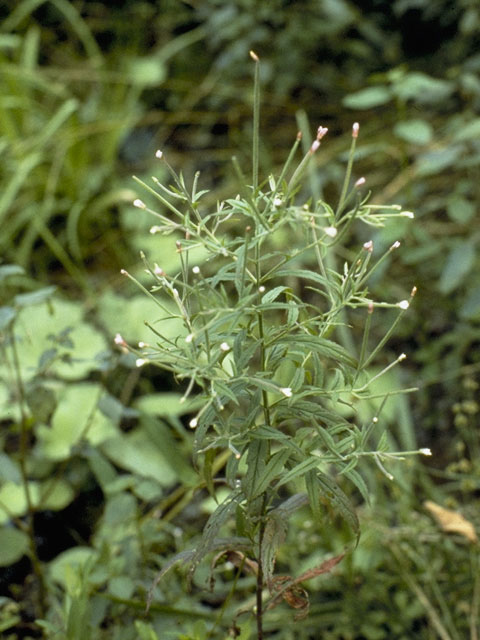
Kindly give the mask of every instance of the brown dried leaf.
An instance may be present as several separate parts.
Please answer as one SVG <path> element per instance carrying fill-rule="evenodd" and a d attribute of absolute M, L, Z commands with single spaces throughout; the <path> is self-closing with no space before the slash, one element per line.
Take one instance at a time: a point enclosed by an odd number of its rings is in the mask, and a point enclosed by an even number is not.
<path fill-rule="evenodd" d="M 324 561 L 319 565 L 308 570 L 296 578 L 292 578 L 289 576 L 275 576 L 272 581 L 271 586 L 271 592 L 277 592 L 270 603 L 268 608 L 274 608 L 278 603 L 281 598 L 285 599 L 291 606 L 295 606 L 290 601 L 294 602 L 301 601 L 307 604 L 300 605 L 303 611 L 298 616 L 307 615 L 309 605 L 307 592 L 303 588 L 296 586 L 301 582 L 311 579 L 320 575 L 331 571 L 344 557 L 345 553 L 339 555 Z"/>
<path fill-rule="evenodd" d="M 425 501 L 424 506 L 432 515 L 437 521 L 442 529 L 446 532 L 457 533 L 474 543 L 478 542 L 478 538 L 473 524 L 457 511 L 447 509 L 439 505 L 432 501 Z"/>

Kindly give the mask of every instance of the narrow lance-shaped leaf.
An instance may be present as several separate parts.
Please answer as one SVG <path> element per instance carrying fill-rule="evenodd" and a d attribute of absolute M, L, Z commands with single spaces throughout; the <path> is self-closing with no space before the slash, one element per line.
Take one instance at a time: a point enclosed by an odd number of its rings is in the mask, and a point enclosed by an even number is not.
<path fill-rule="evenodd" d="M 229 497 L 222 503 L 218 507 L 211 515 L 206 523 L 200 543 L 197 548 L 191 561 L 191 566 L 189 570 L 189 580 L 191 580 L 196 569 L 199 563 L 207 553 L 213 550 L 215 538 L 221 527 L 235 511 L 241 493 L 240 489 L 231 493 Z"/>

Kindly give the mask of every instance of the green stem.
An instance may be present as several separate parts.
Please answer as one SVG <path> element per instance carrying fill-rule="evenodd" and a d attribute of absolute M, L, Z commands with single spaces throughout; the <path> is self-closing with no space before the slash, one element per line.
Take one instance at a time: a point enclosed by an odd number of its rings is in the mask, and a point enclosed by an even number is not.
<path fill-rule="evenodd" d="M 259 133 L 260 99 L 260 79 L 259 72 L 260 66 L 258 57 L 254 52 L 250 52 L 250 54 L 255 63 L 254 84 L 254 94 L 253 117 L 253 144 L 252 153 L 253 185 L 254 195 L 258 187 L 259 165 Z"/>
<path fill-rule="evenodd" d="M 20 431 L 19 456 L 19 463 L 27 508 L 26 519 L 26 529 L 29 540 L 29 553 L 34 573 L 37 579 L 38 586 L 37 607 L 37 617 L 43 618 L 46 611 L 46 588 L 44 575 L 38 555 L 35 541 L 34 518 L 35 509 L 30 491 L 27 466 L 28 448 L 29 435 L 28 432 L 28 420 L 25 408 L 25 391 L 21 375 L 20 364 L 16 347 L 15 335 L 12 328 L 10 334 L 12 355 L 18 394 L 18 399 L 21 416 Z"/>

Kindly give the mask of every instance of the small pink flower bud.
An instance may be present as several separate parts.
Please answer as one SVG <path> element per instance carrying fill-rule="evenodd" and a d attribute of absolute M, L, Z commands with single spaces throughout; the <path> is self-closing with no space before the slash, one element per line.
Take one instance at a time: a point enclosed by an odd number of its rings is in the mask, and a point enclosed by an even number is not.
<path fill-rule="evenodd" d="M 374 309 L 374 305 L 372 301 L 371 300 L 368 304 L 368 313 L 371 314 L 373 313 Z"/>
<path fill-rule="evenodd" d="M 126 343 L 121 334 L 117 333 L 114 338 L 114 343 L 117 345 L 122 346 L 126 346 Z"/>
<path fill-rule="evenodd" d="M 358 137 L 359 129 L 360 126 L 358 122 L 355 122 L 352 127 L 352 137 L 356 139 Z"/>
<path fill-rule="evenodd" d="M 302 138 L 302 132 L 300 131 L 298 131 L 296 137 L 297 141 L 300 141 Z"/>
<path fill-rule="evenodd" d="M 320 146 L 320 142 L 317 138 L 312 144 L 310 149 L 310 153 L 312 154 L 316 152 Z"/>
<path fill-rule="evenodd" d="M 373 241 L 371 240 L 363 244 L 364 251 L 365 250 L 371 253 L 372 251 L 373 253 Z"/>
<path fill-rule="evenodd" d="M 414 286 L 411 291 L 410 295 L 412 298 L 416 295 L 417 291 L 417 287 L 415 286 Z"/>
<path fill-rule="evenodd" d="M 325 136 L 328 131 L 328 128 L 320 126 L 319 125 L 317 132 L 317 140 L 319 141 Z"/>
<path fill-rule="evenodd" d="M 252 50 L 250 50 L 249 53 L 250 57 L 256 62 L 260 61 L 259 60 L 259 58 L 257 54 Z"/>
<path fill-rule="evenodd" d="M 361 187 L 362 186 L 366 183 L 366 179 L 363 177 L 361 177 L 355 182 L 354 187 L 357 188 Z"/>
<path fill-rule="evenodd" d="M 390 250 L 390 251 L 394 250 L 400 247 L 400 241 L 396 241 L 391 245 Z"/>

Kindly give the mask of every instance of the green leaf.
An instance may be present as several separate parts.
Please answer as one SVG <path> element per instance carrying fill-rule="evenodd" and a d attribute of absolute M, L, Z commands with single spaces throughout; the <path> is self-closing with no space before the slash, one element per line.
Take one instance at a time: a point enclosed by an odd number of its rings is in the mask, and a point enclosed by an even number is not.
<path fill-rule="evenodd" d="M 266 491 L 277 477 L 284 471 L 285 465 L 291 454 L 291 450 L 287 448 L 283 448 L 280 450 L 273 454 L 261 473 L 255 476 L 254 485 L 250 493 L 250 499 L 252 500 L 261 495 Z"/>
<path fill-rule="evenodd" d="M 480 287 L 474 287 L 473 289 L 469 290 L 467 296 L 460 309 L 460 317 L 464 319 L 472 320 L 476 320 L 480 319 Z"/>
<path fill-rule="evenodd" d="M 21 266 L 13 264 L 0 265 L 0 282 L 4 280 L 9 277 L 17 275 L 25 275 L 25 270 Z"/>
<path fill-rule="evenodd" d="M 346 495 L 334 480 L 325 474 L 317 471 L 316 478 L 323 497 L 335 508 L 336 508 L 355 534 L 359 534 L 359 522 L 353 506 Z"/>
<path fill-rule="evenodd" d="M 463 241 L 450 251 L 440 278 L 438 287 L 441 293 L 448 294 L 456 289 L 465 282 L 466 276 L 470 273 L 474 266 L 476 253 L 474 244 L 470 241 Z"/>
<path fill-rule="evenodd" d="M 53 415 L 50 428 L 41 424 L 37 430 L 38 438 L 38 443 L 43 455 L 50 460 L 63 460 L 71 456 L 72 448 L 84 439 L 94 445 L 98 445 L 108 439 L 118 435 L 114 424 L 97 409 L 100 388 L 95 384 L 89 383 L 82 384 L 74 384 L 63 388 L 59 394 L 57 407 Z"/>
<path fill-rule="evenodd" d="M 204 401 L 191 395 L 186 401 L 181 402 L 182 394 L 171 392 L 160 392 L 162 393 L 147 394 L 140 396 L 132 405 L 141 412 L 146 414 L 160 416 L 169 418 L 176 417 L 191 413 L 199 409 L 202 405 Z"/>
<path fill-rule="evenodd" d="M 27 307 L 44 303 L 52 297 L 56 291 L 57 287 L 53 286 L 49 286 L 38 290 L 33 292 L 25 293 L 21 294 L 17 294 L 14 299 L 15 305 L 18 307 Z"/>
<path fill-rule="evenodd" d="M 271 303 L 277 299 L 280 294 L 289 289 L 288 287 L 282 286 L 277 286 L 263 295 L 261 301 L 262 305 L 265 305 Z"/>
<path fill-rule="evenodd" d="M 162 421 L 146 415 L 142 420 L 141 423 L 150 439 L 151 443 L 156 449 L 170 469 L 180 478 L 184 485 L 188 486 L 195 483 L 197 475 L 192 467 L 190 457 L 182 451 L 180 444 L 171 427 Z"/>
<path fill-rule="evenodd" d="M 270 588 L 273 577 L 276 557 L 278 549 L 285 541 L 287 532 L 287 520 L 284 513 L 274 510 L 267 515 L 262 542 L 262 551 L 261 560 L 264 576 L 267 584 Z"/>
<path fill-rule="evenodd" d="M 40 384 L 34 384 L 32 385 L 28 385 L 26 389 L 25 398 L 32 415 L 37 422 L 48 423 L 57 406 L 57 400 L 54 390 Z"/>
<path fill-rule="evenodd" d="M 466 224 L 473 218 L 476 212 L 476 206 L 474 202 L 454 193 L 447 201 L 447 212 L 450 219 L 461 224 Z"/>
<path fill-rule="evenodd" d="M 264 440 L 252 440 L 249 445 L 248 449 L 246 462 L 247 466 L 247 472 L 243 479 L 244 492 L 250 502 L 255 491 L 256 479 L 263 474 L 266 466 L 266 458 L 268 454 L 268 442 Z"/>
<path fill-rule="evenodd" d="M 10 481 L 18 485 L 20 485 L 22 478 L 21 472 L 19 464 L 4 452 L 0 451 L 0 480 L 5 481 Z"/>
<path fill-rule="evenodd" d="M 314 518 L 318 525 L 322 522 L 321 496 L 321 493 L 319 484 L 317 480 L 317 474 L 316 469 L 310 469 L 305 475 L 305 481 L 309 500 L 309 504 Z"/>
<path fill-rule="evenodd" d="M 12 527 L 0 527 L 0 567 L 6 567 L 11 565 L 21 559 L 23 555 L 27 554 L 29 549 L 29 539 L 27 534 L 19 530 Z"/>
<path fill-rule="evenodd" d="M 430 142 L 433 137 L 433 128 L 428 121 L 417 119 L 411 119 L 413 120 L 401 121 L 394 126 L 394 131 L 395 135 L 409 143 L 419 145 L 424 145 Z"/>
<path fill-rule="evenodd" d="M 437 174 L 447 169 L 456 165 L 458 161 L 464 154 L 465 150 L 463 145 L 454 145 L 444 148 L 426 152 L 419 156 L 417 162 L 417 174 L 421 177 Z"/>
<path fill-rule="evenodd" d="M 99 553 L 97 550 L 91 547 L 77 546 L 58 555 L 49 563 L 48 568 L 51 579 L 59 584 L 65 589 L 67 589 L 68 578 L 67 571 L 68 568 L 76 570 L 79 575 L 84 567 L 90 566 L 98 561 Z"/>
<path fill-rule="evenodd" d="M 377 86 L 364 89 L 352 94 L 346 96 L 342 102 L 345 107 L 353 109 L 369 109 L 386 104 L 392 99 L 392 92 L 387 86 Z"/>
<path fill-rule="evenodd" d="M 322 462 L 320 456 L 310 456 L 296 465 L 282 476 L 282 477 L 277 484 L 276 487 L 277 488 L 295 479 L 303 476 L 313 469 L 316 469 Z"/>
<path fill-rule="evenodd" d="M 19 309 L 15 327 L 15 334 L 17 338 L 17 348 L 22 378 L 25 382 L 31 379 L 36 373 L 41 356 L 47 350 L 52 348 L 52 336 L 57 335 L 68 327 L 72 328 L 69 337 L 73 342 L 75 347 L 75 357 L 65 361 L 58 358 L 50 367 L 49 372 L 63 378 L 71 380 L 85 377 L 90 371 L 99 368 L 101 362 L 95 358 L 100 352 L 104 352 L 106 348 L 106 341 L 102 334 L 91 326 L 83 321 L 83 310 L 81 304 L 55 299 L 48 304 L 37 305 L 34 309 L 28 308 Z M 4 364 L 0 362 L 0 372 L 3 373 Z M 70 350 L 65 347 L 65 353 L 70 354 Z M 11 376 L 7 371 L 5 374 L 7 379 Z"/>
<path fill-rule="evenodd" d="M 178 478 L 178 474 L 168 457 L 156 446 L 152 446 L 151 435 L 143 428 L 135 428 L 127 434 L 117 435 L 104 443 L 101 448 L 104 454 L 119 467 L 131 472 L 137 476 L 156 479 L 162 486 L 171 486 Z"/>
<path fill-rule="evenodd" d="M 7 329 L 9 325 L 13 322 L 17 314 L 16 310 L 12 307 L 6 306 L 2 306 L 0 309 L 0 331 L 3 331 Z"/>
<path fill-rule="evenodd" d="M 302 346 L 302 347 L 316 352 L 321 355 L 343 363 L 353 367 L 357 365 L 356 359 L 352 357 L 348 351 L 342 346 L 325 338 L 304 334 L 296 334 L 283 336 L 277 339 L 279 344 L 295 344 L 297 347 Z"/>
<path fill-rule="evenodd" d="M 402 100 L 406 101 L 411 99 L 420 104 L 436 104 L 445 100 L 451 95 L 455 88 L 453 83 L 445 80 L 434 78 L 423 73 L 419 72 L 412 72 L 405 75 L 395 82 L 392 89 L 394 94 Z"/>
<path fill-rule="evenodd" d="M 215 490 L 213 480 L 213 463 L 217 455 L 217 451 L 213 448 L 206 450 L 204 457 L 204 462 L 202 470 L 202 476 L 205 482 L 207 489 L 212 497 L 216 496 L 215 495 Z"/>
<path fill-rule="evenodd" d="M 210 516 L 203 530 L 202 538 L 197 548 L 191 561 L 191 566 L 189 570 L 189 577 L 192 578 L 197 566 L 204 556 L 215 548 L 217 542 L 215 539 L 218 532 L 225 522 L 234 514 L 242 492 L 238 490 L 232 492 L 225 501 L 221 503 Z"/>
<path fill-rule="evenodd" d="M 330 282 L 325 278 L 319 274 L 313 271 L 304 269 L 293 269 L 283 268 L 275 272 L 275 277 L 293 277 L 302 280 L 309 280 L 313 281 L 322 285 L 327 289 L 332 286 Z"/>
<path fill-rule="evenodd" d="M 462 126 L 458 126 L 455 132 L 454 137 L 454 141 L 469 141 L 474 140 L 480 138 L 480 118 L 475 118 L 466 124 Z"/>
<path fill-rule="evenodd" d="M 344 469 L 339 472 L 346 477 L 357 487 L 366 503 L 370 505 L 370 493 L 368 488 L 363 478 L 356 470 L 352 469 Z"/>
<path fill-rule="evenodd" d="M 40 510 L 61 510 L 70 504 L 74 497 L 74 493 L 71 487 L 65 480 L 59 479 L 54 479 L 42 482 L 30 481 L 28 485 L 31 501 L 34 507 Z M 25 489 L 23 485 L 9 481 L 4 483 L 0 489 L 0 524 L 8 523 L 12 517 L 20 517 L 26 514 L 27 510 L 27 502 L 25 493 Z"/>

